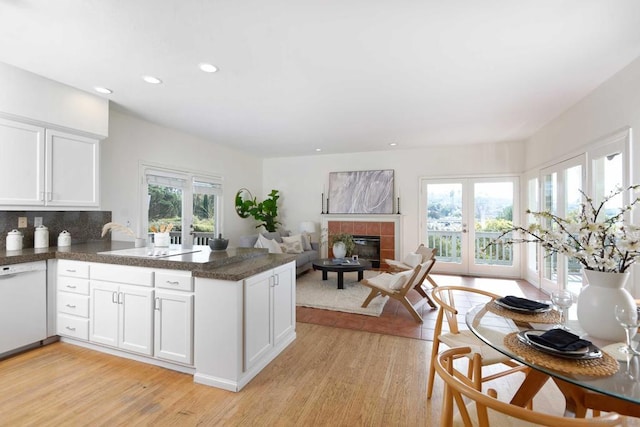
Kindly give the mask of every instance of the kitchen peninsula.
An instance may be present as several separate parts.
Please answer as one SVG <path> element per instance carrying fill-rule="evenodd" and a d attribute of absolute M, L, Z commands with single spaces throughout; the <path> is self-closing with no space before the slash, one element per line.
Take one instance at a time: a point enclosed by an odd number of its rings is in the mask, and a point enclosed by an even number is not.
<path fill-rule="evenodd" d="M 32 249 L 0 253 L 0 266 L 41 261 L 47 262 L 47 337 L 60 336 L 63 341 L 194 375 L 195 382 L 234 391 L 240 390 L 295 339 L 295 256 L 285 254 L 269 254 L 265 249 L 243 248 L 230 248 L 225 251 L 211 251 L 207 246 L 196 246 L 187 253 L 171 255 L 176 252 L 187 252 L 179 247 L 164 256 L 148 256 L 143 249 L 131 252 L 132 243 L 100 241 L 60 248 Z"/>

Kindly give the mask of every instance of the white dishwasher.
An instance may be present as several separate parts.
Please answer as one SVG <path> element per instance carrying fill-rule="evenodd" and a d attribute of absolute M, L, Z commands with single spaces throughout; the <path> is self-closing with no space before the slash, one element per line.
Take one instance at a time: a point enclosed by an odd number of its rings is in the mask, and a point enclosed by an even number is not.
<path fill-rule="evenodd" d="M 2 326 L 0 334 L 0 355 L 40 341 L 46 339 L 47 335 L 46 276 L 46 261 L 37 261 L 12 265 L 0 266 L 0 322 Z"/>

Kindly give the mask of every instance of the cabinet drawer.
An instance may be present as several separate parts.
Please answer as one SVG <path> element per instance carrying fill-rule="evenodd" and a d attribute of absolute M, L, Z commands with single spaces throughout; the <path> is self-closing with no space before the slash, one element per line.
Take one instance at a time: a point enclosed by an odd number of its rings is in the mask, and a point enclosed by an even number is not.
<path fill-rule="evenodd" d="M 70 316 L 63 314 L 59 314 L 57 317 L 57 329 L 59 335 L 67 336 L 84 340 L 89 340 L 89 319 Z"/>
<path fill-rule="evenodd" d="M 62 276 L 58 276 L 57 281 L 57 285 L 58 291 L 70 292 L 85 295 L 89 295 L 89 280 L 87 279 L 68 277 Z"/>
<path fill-rule="evenodd" d="M 91 264 L 91 279 L 96 280 L 129 284 L 153 287 L 153 270 L 140 267 L 135 267 L 107 264 Z"/>
<path fill-rule="evenodd" d="M 68 260 L 58 260 L 57 273 L 64 276 L 71 277 L 85 278 L 89 278 L 89 264 L 84 262 Z"/>
<path fill-rule="evenodd" d="M 193 289 L 193 279 L 190 272 L 172 271 L 156 271 L 155 276 L 155 287 L 160 288 L 178 290 L 191 292 Z"/>
<path fill-rule="evenodd" d="M 58 292 L 57 296 L 58 312 L 88 318 L 89 314 L 89 297 L 87 296 L 65 292 Z"/>

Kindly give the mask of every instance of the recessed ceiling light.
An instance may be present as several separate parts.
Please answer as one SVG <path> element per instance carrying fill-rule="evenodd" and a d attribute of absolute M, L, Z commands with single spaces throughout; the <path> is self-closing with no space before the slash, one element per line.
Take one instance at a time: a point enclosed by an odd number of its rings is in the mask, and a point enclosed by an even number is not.
<path fill-rule="evenodd" d="M 93 88 L 95 91 L 103 94 L 109 94 L 113 93 L 113 91 L 109 89 L 104 87 L 97 86 Z"/>
<path fill-rule="evenodd" d="M 397 143 L 393 142 L 388 144 L 390 145 L 388 146 L 390 146 L 394 147 L 398 145 Z"/>
<path fill-rule="evenodd" d="M 211 64 L 207 63 L 201 63 L 200 62 L 199 67 L 203 72 L 212 73 L 214 73 L 219 70 L 218 69 L 217 67 Z"/>
<path fill-rule="evenodd" d="M 153 76 L 146 75 L 141 78 L 146 82 L 152 84 L 161 84 L 162 82 L 162 80 L 158 78 Z"/>
<path fill-rule="evenodd" d="M 315 151 L 318 152 L 322 151 L 322 149 L 320 148 L 316 148 Z"/>

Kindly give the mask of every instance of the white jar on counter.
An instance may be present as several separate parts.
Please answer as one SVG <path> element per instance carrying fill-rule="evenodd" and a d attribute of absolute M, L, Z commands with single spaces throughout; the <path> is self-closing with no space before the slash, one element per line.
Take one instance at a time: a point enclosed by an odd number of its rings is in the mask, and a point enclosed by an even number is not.
<path fill-rule="evenodd" d="M 59 234 L 58 239 L 57 247 L 63 247 L 70 246 L 71 244 L 71 237 L 70 233 L 66 230 L 64 230 Z"/>
<path fill-rule="evenodd" d="M 8 251 L 23 250 L 23 235 L 19 230 L 14 229 L 9 232 L 7 236 L 6 243 L 6 250 Z"/>
<path fill-rule="evenodd" d="M 49 245 L 49 232 L 47 227 L 43 225 L 39 225 L 41 226 L 36 227 L 35 231 L 34 240 L 34 248 L 47 248 Z"/>

